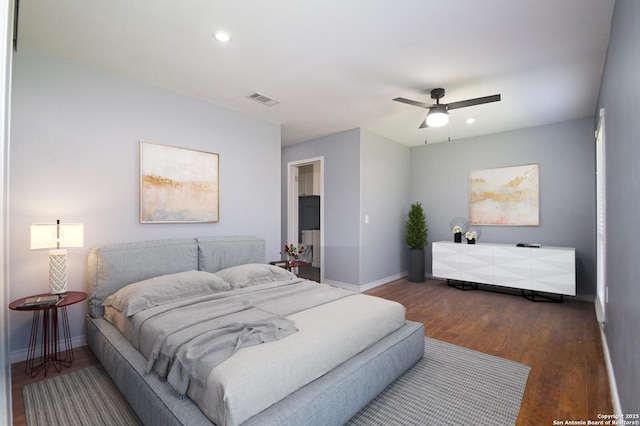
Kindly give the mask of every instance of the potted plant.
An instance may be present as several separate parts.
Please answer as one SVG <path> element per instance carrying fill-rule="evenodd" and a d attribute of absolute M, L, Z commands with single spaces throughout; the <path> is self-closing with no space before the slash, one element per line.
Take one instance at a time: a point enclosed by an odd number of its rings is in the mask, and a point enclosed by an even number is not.
<path fill-rule="evenodd" d="M 421 203 L 417 202 L 412 204 L 405 223 L 406 233 L 405 241 L 409 247 L 410 251 L 410 259 L 408 279 L 412 282 L 424 282 L 425 278 L 425 258 L 424 249 L 428 242 L 427 238 L 428 232 L 425 215 Z"/>

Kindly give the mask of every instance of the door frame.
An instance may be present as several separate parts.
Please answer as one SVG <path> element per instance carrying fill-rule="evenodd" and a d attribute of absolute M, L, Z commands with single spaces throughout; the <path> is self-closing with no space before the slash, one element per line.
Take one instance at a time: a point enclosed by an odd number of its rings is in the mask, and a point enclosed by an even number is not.
<path fill-rule="evenodd" d="M 606 170 L 606 138 L 605 109 L 601 108 L 599 114 L 598 126 L 595 132 L 596 140 L 596 225 L 597 285 L 595 301 L 595 307 L 597 320 L 601 323 L 606 323 L 606 308 L 608 301 L 608 290 L 606 280 Z"/>
<path fill-rule="evenodd" d="M 298 175 L 299 167 L 315 163 L 319 163 L 320 167 L 320 225 L 320 282 L 323 282 L 325 269 L 324 264 L 325 257 L 324 254 L 324 234 L 325 230 L 324 209 L 325 204 L 324 195 L 324 156 L 316 157 L 293 161 L 287 163 L 287 242 L 298 243 Z M 316 250 L 316 246 L 312 249 Z"/>

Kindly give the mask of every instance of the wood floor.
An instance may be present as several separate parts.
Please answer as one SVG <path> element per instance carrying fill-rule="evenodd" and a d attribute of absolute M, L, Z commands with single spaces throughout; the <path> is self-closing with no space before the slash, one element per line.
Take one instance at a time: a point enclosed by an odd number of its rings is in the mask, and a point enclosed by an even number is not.
<path fill-rule="evenodd" d="M 400 302 L 407 308 L 407 319 L 424 323 L 426 336 L 526 364 L 532 367 L 527 384 L 517 425 L 552 425 L 554 420 L 598 420 L 597 414 L 613 414 L 612 406 L 599 329 L 596 319 L 593 303 L 565 299 L 564 303 L 535 303 L 521 297 L 484 291 L 463 291 L 447 286 L 445 281 L 429 280 L 425 283 L 410 283 L 404 279 L 373 289 L 369 294 Z"/>
<path fill-rule="evenodd" d="M 366 293 L 402 303 L 407 309 L 407 319 L 424 323 L 426 336 L 523 363 L 532 367 L 527 384 L 517 425 L 552 425 L 554 420 L 597 420 L 597 414 L 612 414 L 612 407 L 598 325 L 596 321 L 593 304 L 565 299 L 565 303 L 534 303 L 517 296 L 481 291 L 462 291 L 449 287 L 443 281 L 429 280 L 424 283 L 412 283 L 402 279 L 375 289 Z M 40 375 L 33 379 L 24 374 L 24 362 L 12 365 L 13 425 L 26 425 L 21 388 L 44 378 Z M 49 371 L 48 378 L 89 366 L 98 362 L 87 347 L 74 349 L 75 359 L 72 366 L 59 373 Z"/>

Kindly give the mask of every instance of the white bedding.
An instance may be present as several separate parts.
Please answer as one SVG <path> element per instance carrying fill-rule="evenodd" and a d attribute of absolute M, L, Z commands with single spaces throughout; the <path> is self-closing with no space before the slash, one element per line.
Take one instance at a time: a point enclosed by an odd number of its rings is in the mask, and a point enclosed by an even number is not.
<path fill-rule="evenodd" d="M 239 424 L 341 364 L 405 324 L 405 308 L 400 304 L 382 299 L 332 288 L 335 293 L 346 293 L 336 300 L 287 315 L 287 319 L 294 321 L 297 332 L 280 340 L 241 349 L 213 369 L 209 375 L 205 387 L 189 386 L 187 394 L 201 409 L 209 419 L 220 426 L 230 426 Z M 139 328 L 140 323 L 135 327 L 136 320 L 164 308 L 155 306 L 136 315 L 128 317 L 107 304 L 105 308 L 105 318 L 116 326 L 131 341 L 138 341 L 130 330 Z M 278 285 L 273 280 L 254 286 L 259 289 Z M 231 293 L 250 293 L 252 288 L 236 288 Z M 312 283 L 312 287 L 319 286 L 331 288 L 325 285 Z M 215 293 L 205 297 L 218 298 Z M 182 304 L 182 301 L 168 304 Z"/>
<path fill-rule="evenodd" d="M 295 321 L 299 332 L 277 341 L 266 344 L 244 348 L 216 367 L 209 376 L 206 394 L 201 396 L 189 395 L 194 399 L 201 399 L 200 408 L 215 424 L 228 426 L 237 425 L 331 370 L 405 324 L 405 308 L 398 303 L 362 294 L 347 297 L 286 317 Z M 265 370 L 266 360 L 270 360 Z"/>

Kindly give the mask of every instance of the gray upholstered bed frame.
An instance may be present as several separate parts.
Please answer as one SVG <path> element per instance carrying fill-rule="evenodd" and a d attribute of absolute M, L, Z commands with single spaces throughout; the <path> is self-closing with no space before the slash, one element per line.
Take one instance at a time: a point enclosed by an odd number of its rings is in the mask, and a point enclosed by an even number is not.
<path fill-rule="evenodd" d="M 196 269 L 212 272 L 239 264 L 264 262 L 264 241 L 259 238 L 241 236 L 237 237 L 205 237 L 193 239 L 172 239 L 109 245 L 91 249 L 88 260 L 89 314 L 87 321 L 87 342 L 113 380 L 145 425 L 212 425 L 191 400 L 177 398 L 167 385 L 154 375 L 144 375 L 146 361 L 113 326 L 103 319 L 102 300 L 124 285 L 156 276 Z M 421 357 L 424 351 L 424 331 L 421 323 L 408 322 L 403 327 L 327 374 L 302 388 L 247 421 L 246 425 L 342 425 Z"/>

